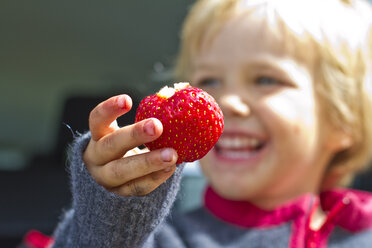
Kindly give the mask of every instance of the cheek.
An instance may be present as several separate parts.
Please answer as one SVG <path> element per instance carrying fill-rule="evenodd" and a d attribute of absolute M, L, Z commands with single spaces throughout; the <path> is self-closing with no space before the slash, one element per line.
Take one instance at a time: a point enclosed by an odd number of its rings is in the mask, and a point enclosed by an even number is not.
<path fill-rule="evenodd" d="M 275 96 L 268 98 L 264 101 L 262 112 L 264 117 L 266 115 L 268 119 L 272 119 L 269 123 L 271 122 L 275 125 L 284 124 L 283 128 L 287 127 L 292 129 L 295 134 L 300 134 L 302 130 L 310 130 L 314 129 L 317 125 L 318 120 L 315 102 L 312 95 L 306 94 L 294 94 L 294 91 L 293 94 L 289 93 L 285 93 Z"/>
<path fill-rule="evenodd" d="M 310 94 L 302 94 L 299 92 L 293 92 L 293 96 L 289 93 L 285 95 L 281 95 L 276 97 L 272 97 L 265 102 L 265 107 L 261 110 L 262 118 L 267 118 L 264 122 L 268 131 L 273 141 L 276 154 L 279 164 L 310 164 L 312 159 L 311 157 L 316 151 L 319 144 L 318 135 L 319 137 L 319 120 L 314 99 Z"/>

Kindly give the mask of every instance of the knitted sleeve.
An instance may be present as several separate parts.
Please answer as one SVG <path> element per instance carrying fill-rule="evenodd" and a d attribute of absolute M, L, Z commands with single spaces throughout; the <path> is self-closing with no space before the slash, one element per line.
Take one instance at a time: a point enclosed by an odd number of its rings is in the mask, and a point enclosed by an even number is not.
<path fill-rule="evenodd" d="M 181 179 L 182 165 L 179 165 L 173 176 L 151 193 L 143 197 L 123 197 L 112 193 L 96 183 L 87 170 L 82 159 L 82 154 L 88 143 L 91 135 L 87 133 L 76 139 L 72 146 L 70 156 L 70 167 L 72 195 L 73 195 L 72 208 L 66 212 L 61 222 L 57 227 L 54 234 L 55 242 L 53 248 L 68 247 L 87 247 L 91 248 L 98 247 L 141 247 L 147 240 L 169 212 L 170 208 L 176 197 Z"/>

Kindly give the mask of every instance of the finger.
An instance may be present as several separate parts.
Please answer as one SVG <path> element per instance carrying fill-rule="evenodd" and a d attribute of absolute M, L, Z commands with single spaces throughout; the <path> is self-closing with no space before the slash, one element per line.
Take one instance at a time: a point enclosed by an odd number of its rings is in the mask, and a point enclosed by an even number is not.
<path fill-rule="evenodd" d="M 118 187 L 111 189 L 111 191 L 119 195 L 124 196 L 143 196 L 149 194 L 163 183 L 174 173 L 176 169 L 176 165 L 171 166 L 163 170 L 154 172 L 148 175 L 138 178 Z"/>
<path fill-rule="evenodd" d="M 170 148 L 155 150 L 154 151 L 138 155 L 127 157 L 112 161 L 107 164 L 103 166 L 96 166 L 92 167 L 90 172 L 99 184 L 107 188 L 111 188 L 119 186 L 127 183 L 131 181 L 157 171 L 163 170 L 168 167 L 175 165 L 177 158 L 177 154 L 175 150 Z"/>
<path fill-rule="evenodd" d="M 159 120 L 154 118 L 150 118 L 131 125 L 126 126 L 115 131 L 103 137 L 92 145 L 87 147 L 86 154 L 93 161 L 98 165 L 102 165 L 114 160 L 118 159 L 122 157 L 130 150 L 143 144 L 156 140 L 162 134 L 163 128 L 162 124 Z"/>
<path fill-rule="evenodd" d="M 132 107 L 132 100 L 128 95 L 124 94 L 122 95 L 114 96 L 102 102 L 95 107 L 91 112 L 89 118 L 89 127 L 92 135 L 92 139 L 96 141 L 100 139 L 100 138 L 117 129 L 116 120 L 118 117 L 128 112 Z"/>
<path fill-rule="evenodd" d="M 141 149 L 137 147 L 133 149 L 128 151 L 125 155 L 125 157 L 137 155 L 142 154 L 150 151 L 146 148 L 147 149 Z M 96 160 L 87 158 L 87 152 L 85 152 L 83 156 L 84 163 L 88 166 L 99 166 L 102 164 L 98 164 Z M 90 143 L 97 143 L 96 142 L 91 140 Z M 89 144 L 91 145 L 93 144 Z"/>
<path fill-rule="evenodd" d="M 141 149 L 137 147 L 136 148 L 129 150 L 125 155 L 125 157 L 137 155 L 142 154 L 149 151 L 147 150 L 149 149 Z"/>

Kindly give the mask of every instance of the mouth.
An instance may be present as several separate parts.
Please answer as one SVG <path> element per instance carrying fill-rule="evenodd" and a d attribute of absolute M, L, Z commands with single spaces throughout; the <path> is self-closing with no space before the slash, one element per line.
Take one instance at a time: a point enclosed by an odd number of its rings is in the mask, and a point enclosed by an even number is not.
<path fill-rule="evenodd" d="M 222 134 L 222 135 L 216 144 L 214 148 L 215 154 L 219 160 L 224 160 L 230 162 L 253 162 L 253 160 L 257 159 L 259 154 L 261 154 L 264 149 L 267 145 L 267 141 L 259 137 L 243 133 L 237 133 L 227 132 Z"/>

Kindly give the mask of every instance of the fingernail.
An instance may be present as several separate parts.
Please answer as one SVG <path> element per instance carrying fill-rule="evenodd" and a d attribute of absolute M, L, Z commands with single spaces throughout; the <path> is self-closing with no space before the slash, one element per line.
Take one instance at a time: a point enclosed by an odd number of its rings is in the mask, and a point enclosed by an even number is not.
<path fill-rule="evenodd" d="M 155 133 L 155 129 L 153 121 L 149 120 L 151 121 L 147 121 L 144 125 L 143 128 L 145 133 L 150 136 L 153 136 Z"/>
<path fill-rule="evenodd" d="M 172 161 L 173 155 L 173 151 L 170 149 L 164 149 L 163 151 L 162 149 L 161 156 L 161 157 L 164 162 L 168 162 Z"/>
<path fill-rule="evenodd" d="M 124 96 L 119 96 L 117 100 L 117 106 L 120 108 L 125 108 L 126 106 L 126 97 Z"/>

